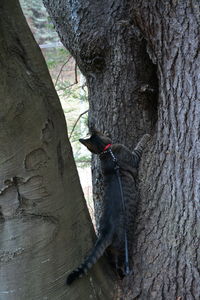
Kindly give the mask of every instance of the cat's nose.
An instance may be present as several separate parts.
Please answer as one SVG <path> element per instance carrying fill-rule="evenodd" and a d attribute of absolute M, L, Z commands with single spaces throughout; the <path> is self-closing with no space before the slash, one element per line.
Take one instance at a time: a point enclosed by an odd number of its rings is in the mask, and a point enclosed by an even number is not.
<path fill-rule="evenodd" d="M 83 139 L 79 139 L 79 142 L 84 143 L 85 140 Z"/>

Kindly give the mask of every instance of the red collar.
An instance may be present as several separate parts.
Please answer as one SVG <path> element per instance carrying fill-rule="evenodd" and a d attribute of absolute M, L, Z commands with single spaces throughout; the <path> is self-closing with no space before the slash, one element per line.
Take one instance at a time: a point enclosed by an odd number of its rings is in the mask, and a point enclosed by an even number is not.
<path fill-rule="evenodd" d="M 109 144 L 105 146 L 103 150 L 104 153 L 108 148 L 112 146 L 112 144 Z"/>

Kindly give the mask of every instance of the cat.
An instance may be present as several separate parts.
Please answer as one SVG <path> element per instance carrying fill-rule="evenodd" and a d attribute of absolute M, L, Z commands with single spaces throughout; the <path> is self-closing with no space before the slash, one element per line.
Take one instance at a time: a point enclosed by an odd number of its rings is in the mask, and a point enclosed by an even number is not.
<path fill-rule="evenodd" d="M 131 248 L 134 230 L 134 217 L 136 212 L 138 199 L 137 176 L 137 171 L 143 150 L 150 137 L 148 134 L 144 135 L 132 153 L 126 146 L 119 144 L 113 144 L 110 138 L 95 130 L 93 130 L 90 138 L 78 140 L 93 153 L 99 155 L 104 182 L 103 212 L 100 221 L 99 232 L 99 236 L 90 254 L 80 266 L 68 275 L 66 283 L 69 285 L 76 279 L 83 276 L 97 261 L 104 253 L 106 251 L 111 259 L 112 264 L 114 264 L 119 274 L 123 276 L 126 266 L 126 273 L 129 273 L 129 267 Z"/>

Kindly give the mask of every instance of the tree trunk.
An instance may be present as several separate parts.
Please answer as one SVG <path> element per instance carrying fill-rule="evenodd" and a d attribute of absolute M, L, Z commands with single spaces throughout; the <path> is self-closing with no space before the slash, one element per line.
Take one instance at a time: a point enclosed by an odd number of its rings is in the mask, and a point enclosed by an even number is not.
<path fill-rule="evenodd" d="M 97 129 L 108 132 L 112 138 L 114 142 L 118 141 L 132 148 L 144 133 L 152 132 L 154 128 L 157 117 L 157 79 L 155 66 L 151 61 L 146 51 L 146 42 L 140 33 L 137 27 L 133 25 L 132 15 L 130 13 L 130 8 L 127 3 L 120 0 L 114 1 L 83 1 L 85 0 L 73 1 L 63 0 L 58 2 L 53 0 L 43 0 L 53 20 L 62 42 L 69 50 L 76 60 L 82 72 L 86 77 L 89 94 L 89 102 L 90 106 L 89 115 L 89 121 L 90 125 L 95 125 Z M 102 189 L 102 177 L 99 168 L 98 159 L 94 158 L 92 166 L 93 174 L 93 191 L 97 226 L 101 209 Z"/>
<path fill-rule="evenodd" d="M 0 299 L 7 300 L 18 299 L 22 300 L 33 299 L 100 299 L 111 299 L 113 281 L 109 275 L 109 270 L 103 261 L 95 267 L 89 280 L 85 279 L 81 280 L 73 287 L 67 288 L 65 284 L 67 273 L 79 263 L 93 242 L 94 233 L 82 192 L 67 135 L 67 131 L 64 117 L 59 100 L 54 88 L 42 55 L 27 25 L 17 0 L 2 0 L 0 4 L 1 17 L 0 22 L 0 95 L 1 108 L 0 115 L 0 139 L 1 143 L 0 154 Z"/>
<path fill-rule="evenodd" d="M 141 168 L 141 201 L 138 215 L 134 257 L 134 275 L 127 280 L 132 289 L 126 295 L 126 299 L 200 299 L 200 259 L 199 255 L 200 241 L 200 208 L 199 203 L 200 181 L 199 126 L 200 118 L 199 83 L 199 28 L 200 4 L 197 0 L 173 1 L 169 2 L 142 0 L 129 2 L 123 1 L 63 1 L 44 0 L 63 43 L 75 57 L 81 70 L 86 75 L 89 91 L 90 113 L 90 123 L 94 123 L 100 129 L 109 131 L 114 139 L 132 147 L 139 136 L 145 132 L 151 132 L 153 137 L 149 152 Z M 100 192 L 99 179 L 95 173 L 95 187 Z M 159 91 L 158 108 L 156 98 L 158 85 Z M 155 65 L 158 70 L 155 76 Z"/>
<path fill-rule="evenodd" d="M 140 26 L 151 48 L 151 56 L 158 67 L 159 89 L 159 97 L 158 120 L 153 140 L 146 160 L 143 166 L 141 186 L 141 204 L 137 230 L 137 244 L 135 248 L 135 274 L 133 280 L 135 289 L 131 293 L 131 298 L 148 299 L 200 299 L 200 206 L 199 202 L 200 188 L 200 103 L 199 77 L 200 67 L 199 45 L 200 29 L 199 24 L 200 4 L 195 1 L 174 1 L 171 5 L 162 3 L 158 1 L 146 1 L 146 8 L 143 1 L 139 1 L 134 9 L 135 18 Z"/>

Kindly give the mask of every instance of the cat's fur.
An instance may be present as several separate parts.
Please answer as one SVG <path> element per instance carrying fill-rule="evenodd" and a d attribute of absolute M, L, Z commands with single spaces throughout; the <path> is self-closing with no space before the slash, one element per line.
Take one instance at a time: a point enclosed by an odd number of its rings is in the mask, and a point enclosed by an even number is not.
<path fill-rule="evenodd" d="M 131 246 L 133 238 L 134 226 L 134 218 L 136 210 L 138 198 L 137 179 L 137 171 L 142 152 L 150 136 L 146 134 L 143 137 L 132 153 L 128 148 L 121 144 L 114 144 L 109 147 L 117 160 L 117 164 L 119 168 L 120 179 L 123 192 L 123 200 L 125 205 L 125 209 L 124 211 L 122 200 L 122 195 L 119 184 L 119 179 L 116 173 L 116 165 L 110 153 L 109 149 L 104 151 L 106 145 L 111 144 L 110 138 L 98 132 L 94 131 L 89 139 L 80 139 L 80 142 L 88 148 L 93 154 L 98 154 L 100 158 L 102 171 L 104 179 L 104 184 L 103 211 L 100 223 L 99 236 L 90 254 L 80 266 L 68 275 L 67 284 L 71 284 L 75 279 L 83 275 L 93 266 L 106 250 L 110 257 L 112 257 L 115 262 L 116 267 L 120 270 L 124 270 L 125 252 L 125 245 L 124 241 L 125 231 L 127 232 L 129 255 L 131 252 Z"/>

